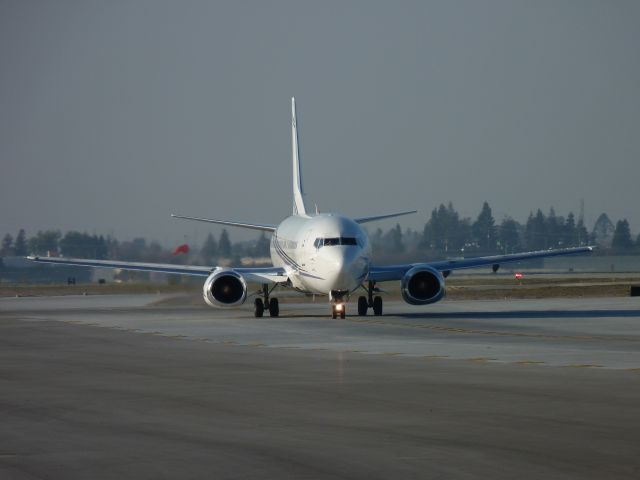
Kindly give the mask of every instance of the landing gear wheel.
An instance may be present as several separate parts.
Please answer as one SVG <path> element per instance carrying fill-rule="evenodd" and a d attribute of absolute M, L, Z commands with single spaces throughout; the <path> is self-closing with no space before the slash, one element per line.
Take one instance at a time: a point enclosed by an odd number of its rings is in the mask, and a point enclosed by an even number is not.
<path fill-rule="evenodd" d="M 263 317 L 264 309 L 264 304 L 261 298 L 256 298 L 254 301 L 254 314 L 256 318 L 258 318 Z"/>
<path fill-rule="evenodd" d="M 269 302 L 269 312 L 271 317 L 278 317 L 279 315 L 279 303 L 277 298 L 271 298 Z"/>
<path fill-rule="evenodd" d="M 366 297 L 362 296 L 361 295 L 358 299 L 358 307 L 357 305 L 358 311 L 358 315 L 361 316 L 365 316 L 367 315 L 368 305 L 368 301 Z"/>
<path fill-rule="evenodd" d="M 332 304 L 332 318 L 335 319 L 339 317 L 342 319 L 345 319 L 346 313 L 346 304 L 342 303 Z"/>
<path fill-rule="evenodd" d="M 374 315 L 378 316 L 382 315 L 383 309 L 383 301 L 381 297 L 379 296 L 374 297 L 373 306 Z"/>

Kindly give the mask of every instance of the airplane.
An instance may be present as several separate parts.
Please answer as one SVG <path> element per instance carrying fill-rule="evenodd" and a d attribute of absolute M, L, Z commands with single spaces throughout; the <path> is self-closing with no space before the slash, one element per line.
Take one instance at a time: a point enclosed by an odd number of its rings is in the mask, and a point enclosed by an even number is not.
<path fill-rule="evenodd" d="M 370 222 L 416 213 L 416 210 L 353 218 L 336 213 L 315 213 L 307 207 L 303 186 L 298 141 L 298 134 L 295 98 L 291 98 L 291 120 L 293 187 L 293 213 L 277 225 L 268 225 L 171 214 L 175 218 L 263 231 L 271 234 L 270 251 L 273 267 L 243 267 L 197 266 L 34 256 L 26 257 L 34 262 L 91 267 L 133 270 L 204 277 L 203 294 L 205 302 L 212 307 L 235 307 L 244 304 L 248 296 L 248 284 L 259 284 L 261 288 L 254 301 L 254 316 L 262 317 L 266 309 L 272 317 L 279 317 L 279 301 L 272 293 L 276 287 L 290 288 L 307 294 L 328 296 L 333 319 L 346 317 L 346 305 L 351 295 L 362 288 L 367 294 L 358 297 L 357 306 L 358 315 L 365 316 L 370 308 L 376 316 L 383 315 L 383 301 L 376 284 L 389 281 L 400 281 L 402 299 L 411 305 L 428 305 L 439 301 L 445 297 L 445 278 L 454 270 L 490 266 L 495 273 L 502 263 L 592 252 L 591 246 L 500 255 L 381 266 L 372 262 L 372 249 L 367 233 L 361 225 Z"/>

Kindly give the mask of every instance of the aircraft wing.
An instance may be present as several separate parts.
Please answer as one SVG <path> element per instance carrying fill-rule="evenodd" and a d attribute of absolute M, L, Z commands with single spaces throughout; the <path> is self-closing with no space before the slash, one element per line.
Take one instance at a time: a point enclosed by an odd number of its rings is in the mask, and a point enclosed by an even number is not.
<path fill-rule="evenodd" d="M 499 265 L 504 263 L 559 256 L 578 254 L 591 252 L 594 247 L 588 246 L 586 247 L 580 247 L 552 250 L 537 251 L 513 254 L 491 256 L 477 257 L 430 262 L 385 266 L 371 266 L 368 278 L 369 281 L 383 281 L 400 280 L 408 270 L 416 266 L 423 265 L 429 266 L 437 270 L 442 272 L 460 269 L 467 269 L 490 265 Z"/>
<path fill-rule="evenodd" d="M 174 274 L 194 276 L 207 277 L 219 267 L 213 266 L 198 266 L 118 261 L 104 260 L 82 259 L 58 257 L 51 257 L 29 256 L 27 259 L 40 263 L 86 267 L 102 268 L 106 268 Z M 285 282 L 288 277 L 285 270 L 279 267 L 241 267 L 232 269 L 242 275 L 248 283 L 276 283 Z"/>

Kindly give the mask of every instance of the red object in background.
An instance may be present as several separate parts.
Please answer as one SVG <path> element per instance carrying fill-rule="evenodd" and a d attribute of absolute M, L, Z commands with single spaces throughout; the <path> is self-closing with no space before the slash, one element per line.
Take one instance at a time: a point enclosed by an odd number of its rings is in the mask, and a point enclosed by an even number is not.
<path fill-rule="evenodd" d="M 184 244 L 177 247 L 176 248 L 173 253 L 174 256 L 182 253 L 186 254 L 189 252 L 189 248 L 188 244 Z"/>
<path fill-rule="evenodd" d="M 523 278 L 523 274 L 518 272 L 519 273 L 515 273 L 515 279 L 519 280 Z"/>

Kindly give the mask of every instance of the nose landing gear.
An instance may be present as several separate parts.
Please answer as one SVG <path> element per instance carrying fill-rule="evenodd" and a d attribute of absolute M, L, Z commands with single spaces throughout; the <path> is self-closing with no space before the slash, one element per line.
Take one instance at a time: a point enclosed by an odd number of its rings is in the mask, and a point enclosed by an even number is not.
<path fill-rule="evenodd" d="M 345 319 L 346 315 L 346 304 L 344 303 L 336 303 L 332 305 L 332 319 L 336 319 L 339 315 L 340 319 Z"/>
<path fill-rule="evenodd" d="M 348 299 L 348 292 L 336 291 L 331 291 L 330 295 L 332 311 L 332 318 L 335 319 L 339 317 L 344 320 L 346 316 L 346 306 Z"/>

